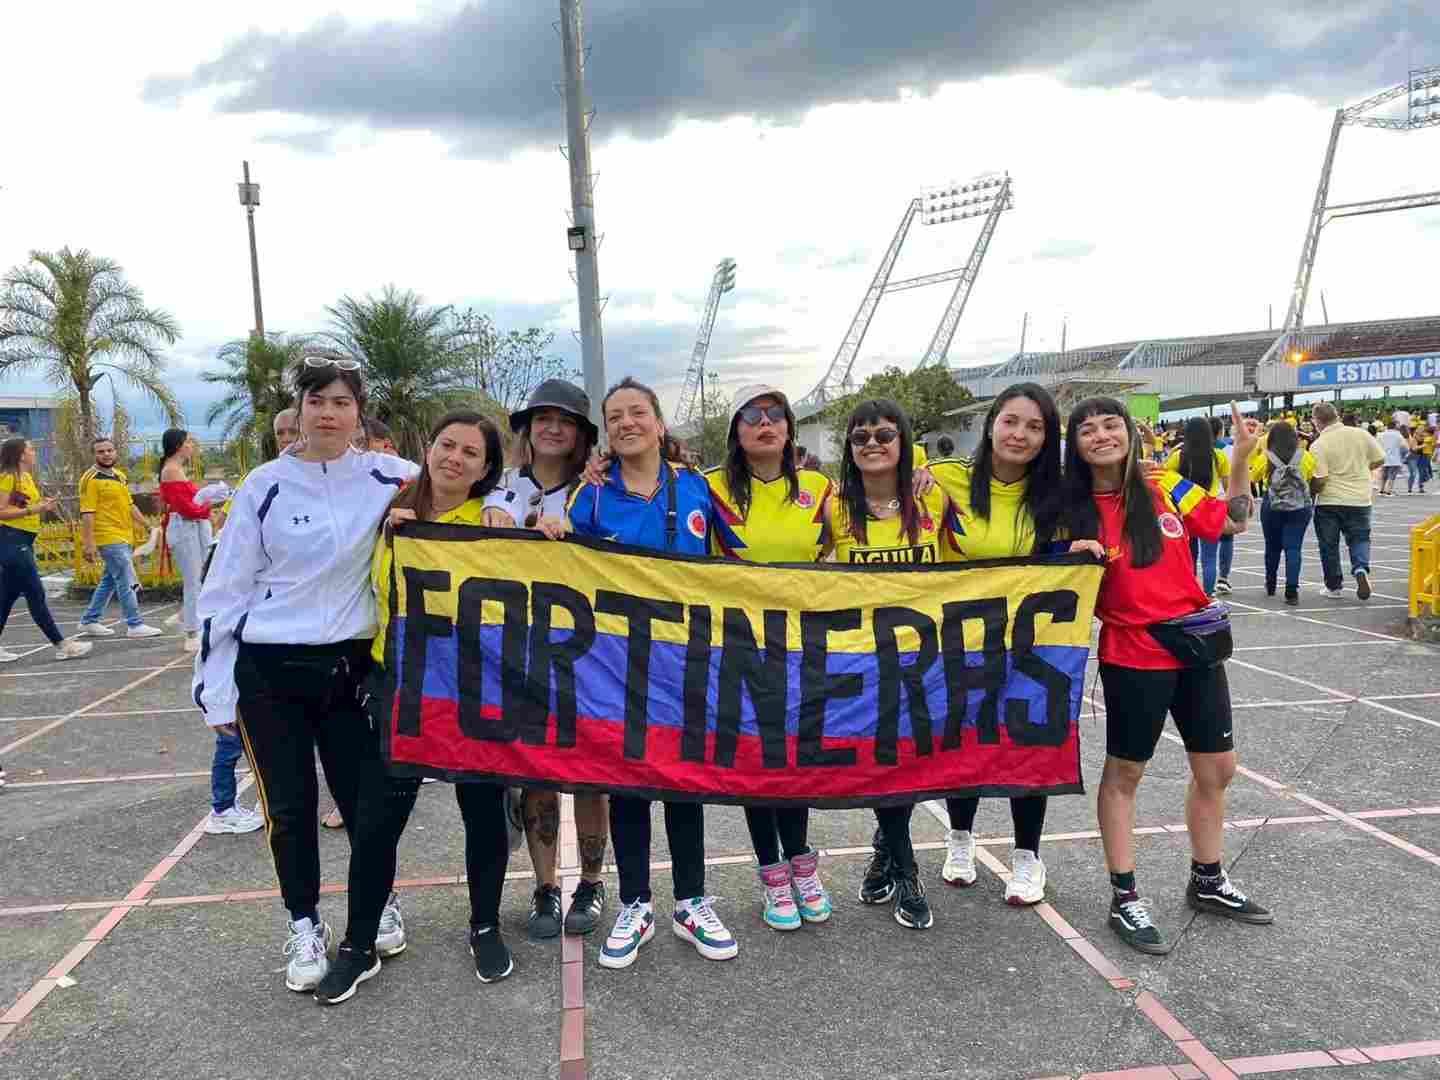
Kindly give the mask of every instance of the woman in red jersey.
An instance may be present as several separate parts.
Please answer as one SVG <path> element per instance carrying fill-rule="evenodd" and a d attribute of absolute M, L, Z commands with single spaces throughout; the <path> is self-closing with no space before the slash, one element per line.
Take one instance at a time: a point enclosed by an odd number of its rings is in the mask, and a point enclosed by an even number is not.
<path fill-rule="evenodd" d="M 1225 792 L 1236 770 L 1230 695 L 1223 661 L 1230 649 L 1227 609 L 1210 601 L 1194 578 L 1189 545 L 1191 535 L 1209 543 L 1245 529 L 1250 503 L 1246 462 L 1258 439 L 1258 428 L 1232 404 L 1234 439 L 1228 487 L 1222 499 L 1172 472 L 1147 481 L 1140 471 L 1137 428 L 1123 405 L 1110 397 L 1094 397 L 1078 403 L 1068 420 L 1064 499 L 1066 524 L 1075 540 L 1095 540 L 1108 564 L 1095 611 L 1102 624 L 1098 663 L 1105 696 L 1107 755 L 1098 796 L 1099 821 L 1113 892 L 1109 923 L 1122 940 L 1144 953 L 1170 951 L 1135 887 L 1133 836 L 1136 790 L 1161 736 L 1167 712 L 1173 716 L 1192 769 L 1185 810 L 1193 858 L 1186 900 L 1192 908 L 1249 923 L 1270 923 L 1274 918 L 1231 883 L 1221 865 Z"/>

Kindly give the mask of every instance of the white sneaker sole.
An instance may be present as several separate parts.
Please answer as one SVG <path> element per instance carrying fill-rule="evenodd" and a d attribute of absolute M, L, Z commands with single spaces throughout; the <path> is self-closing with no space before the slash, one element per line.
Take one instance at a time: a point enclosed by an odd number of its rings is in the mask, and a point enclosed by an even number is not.
<path fill-rule="evenodd" d="M 949 886 L 967 888 L 975 884 L 977 876 L 973 866 L 967 870 L 957 867 L 953 867 L 947 862 L 942 868 L 941 875 L 942 881 Z"/>
<path fill-rule="evenodd" d="M 505 970 L 497 975 L 487 977 L 482 975 L 477 969 L 475 973 L 478 981 L 488 985 L 502 980 L 510 975 L 514 971 L 513 954 Z M 470 952 L 473 958 L 474 952 L 472 946 Z"/>
<path fill-rule="evenodd" d="M 801 929 L 804 920 L 800 916 L 797 909 L 792 921 L 773 921 L 768 911 L 762 913 L 762 919 L 768 927 L 780 932 L 789 932 Z"/>
<path fill-rule="evenodd" d="M 264 827 L 264 821 L 261 819 L 252 824 L 236 825 L 222 820 L 217 822 L 213 820 L 207 821 L 203 831 L 208 835 L 242 835 L 258 831 Z"/>
<path fill-rule="evenodd" d="M 328 973 L 328 960 L 326 968 L 318 973 L 312 981 L 293 982 L 287 970 L 285 982 L 287 989 L 299 993 L 312 992 Z"/>
<path fill-rule="evenodd" d="M 78 625 L 77 630 L 77 634 L 85 636 L 104 637 L 114 636 L 115 630 L 98 623 L 83 623 Z"/>
<path fill-rule="evenodd" d="M 1043 886 L 1037 891 L 1031 890 L 1027 891 L 1013 890 L 1008 885 L 1004 897 L 1005 903 L 1011 906 L 1023 907 L 1037 905 L 1045 900 L 1045 892 Z"/>
<path fill-rule="evenodd" d="M 405 951 L 407 947 L 407 941 L 402 937 L 397 944 L 381 945 L 378 938 L 376 944 L 376 950 L 379 957 L 387 959 L 397 956 Z"/>
<path fill-rule="evenodd" d="M 373 966 L 359 975 L 345 993 L 335 997 L 326 999 L 316 998 L 317 1003 L 321 1005 L 336 1005 L 347 1001 L 355 995 L 360 984 L 372 978 L 380 972 L 382 967 L 380 959 L 377 955 Z"/>
<path fill-rule="evenodd" d="M 721 961 L 732 959 L 738 954 L 738 942 L 733 941 L 728 947 L 716 947 L 707 945 L 696 938 L 679 923 L 671 919 L 672 929 L 676 936 L 691 944 L 701 956 L 708 960 Z"/>
<path fill-rule="evenodd" d="M 655 928 L 653 921 L 642 935 L 635 948 L 622 956 L 611 956 L 603 951 L 603 946 L 598 956 L 599 965 L 612 970 L 620 970 L 631 966 L 634 962 L 641 947 L 653 939 Z"/>
<path fill-rule="evenodd" d="M 893 914 L 894 919 L 898 924 L 907 929 L 920 930 L 924 930 L 933 926 L 934 921 L 933 910 L 928 916 L 926 921 L 922 923 L 914 923 L 903 919 L 900 912 L 897 909 Z"/>

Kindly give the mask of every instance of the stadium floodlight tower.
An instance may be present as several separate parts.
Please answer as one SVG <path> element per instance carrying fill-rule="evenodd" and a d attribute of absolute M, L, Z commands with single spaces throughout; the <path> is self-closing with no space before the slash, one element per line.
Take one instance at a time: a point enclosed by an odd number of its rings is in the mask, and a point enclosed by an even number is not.
<path fill-rule="evenodd" d="M 881 298 L 886 294 L 931 285 L 957 281 L 955 291 L 921 363 L 942 363 L 993 233 L 999 212 L 1013 208 L 1012 182 L 1008 174 L 987 173 L 972 179 L 925 190 L 920 197 L 912 198 L 833 359 L 821 381 L 798 403 L 819 407 L 855 391 L 852 376 L 854 363 Z M 938 225 L 981 216 L 988 218 L 966 266 L 893 282 L 889 278 L 917 214 L 924 225 Z"/>
<path fill-rule="evenodd" d="M 1440 191 L 1354 203 L 1329 205 L 1328 198 L 1332 170 L 1342 127 L 1349 125 L 1404 131 L 1440 125 L 1440 65 L 1411 70 L 1407 81 L 1376 94 L 1354 105 L 1337 108 L 1284 324 L 1284 338 L 1289 339 L 1303 328 L 1305 307 L 1321 231 L 1325 225 L 1336 218 L 1382 213 L 1440 204 Z M 1380 106 L 1408 94 L 1407 113 L 1402 117 L 1391 118 L 1366 115 Z"/>
<path fill-rule="evenodd" d="M 724 258 L 716 265 L 690 364 L 686 373 L 674 419 L 676 425 L 681 426 L 703 418 L 703 411 L 698 408 L 704 383 L 705 363 L 718 310 L 722 296 L 735 288 L 736 264 L 734 259 Z"/>

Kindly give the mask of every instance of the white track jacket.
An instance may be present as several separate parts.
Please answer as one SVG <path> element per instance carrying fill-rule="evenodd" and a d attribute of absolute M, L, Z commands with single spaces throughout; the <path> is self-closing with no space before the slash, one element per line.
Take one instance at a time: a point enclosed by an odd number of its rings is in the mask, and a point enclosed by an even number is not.
<path fill-rule="evenodd" d="M 193 697 L 211 727 L 234 722 L 237 699 L 234 670 L 239 643 L 316 645 L 374 636 L 378 617 L 370 582 L 370 566 L 379 526 L 400 487 L 419 473 L 418 465 L 391 455 L 351 450 L 335 461 L 314 464 L 286 454 L 251 471 L 235 496 L 198 601 L 202 637 L 194 668 Z"/>

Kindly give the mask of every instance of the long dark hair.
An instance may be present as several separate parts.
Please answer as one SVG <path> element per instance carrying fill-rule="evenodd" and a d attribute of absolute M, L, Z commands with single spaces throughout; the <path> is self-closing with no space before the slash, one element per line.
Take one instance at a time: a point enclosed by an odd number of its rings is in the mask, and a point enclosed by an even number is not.
<path fill-rule="evenodd" d="M 1287 422 L 1278 421 L 1269 428 L 1267 438 L 1267 449 L 1273 452 L 1282 463 L 1287 464 L 1291 461 L 1298 447 L 1298 440 L 1295 428 Z"/>
<path fill-rule="evenodd" d="M 1179 474 L 1208 492 L 1215 478 L 1215 436 L 1210 420 L 1204 417 L 1194 417 L 1186 421 L 1183 437 L 1183 444 L 1179 453 Z"/>
<path fill-rule="evenodd" d="M 1060 418 L 1057 406 L 1048 391 L 1034 381 L 1009 386 L 995 399 L 985 417 L 981 439 L 973 462 L 970 487 L 970 508 L 978 518 L 989 521 L 991 505 L 991 482 L 993 478 L 993 451 L 992 440 L 994 424 L 1006 403 L 1020 396 L 1032 401 L 1040 411 L 1044 427 L 1044 442 L 1039 453 L 1027 468 L 1027 487 L 1022 503 L 1023 510 L 1028 512 L 1034 524 L 1036 550 L 1049 544 L 1057 529 L 1060 515 L 1058 495 L 1061 484 Z"/>
<path fill-rule="evenodd" d="M 161 443 L 161 458 L 157 474 L 157 478 L 162 474 L 165 466 L 185 445 L 189 437 L 188 431 L 184 429 L 170 428 L 163 433 Z"/>
<path fill-rule="evenodd" d="M 1072 411 L 1067 422 L 1062 511 L 1073 539 L 1100 539 L 1099 513 L 1094 501 L 1093 476 L 1090 466 L 1080 457 L 1078 433 L 1081 423 L 1095 416 L 1118 416 L 1124 420 L 1129 438 L 1129 450 L 1125 463 L 1120 492 L 1124 517 L 1124 535 L 1129 544 L 1131 565 L 1138 569 L 1152 565 L 1159 559 L 1163 544 L 1153 490 L 1144 478 L 1139 467 L 1139 438 L 1135 423 L 1122 403 L 1112 397 L 1098 396 L 1082 400 Z"/>
<path fill-rule="evenodd" d="M 415 481 L 401 490 L 393 501 L 392 506 L 413 509 L 418 520 L 428 521 L 433 511 L 433 483 L 428 462 L 429 448 L 446 428 L 455 424 L 477 427 L 483 433 L 486 457 L 486 470 L 484 475 L 470 487 L 468 498 L 483 498 L 497 487 L 503 471 L 503 456 L 500 432 L 493 420 L 478 411 L 461 409 L 448 412 L 440 418 L 430 431 L 419 475 Z"/>
<path fill-rule="evenodd" d="M 18 436 L 7 439 L 0 446 L 0 472 L 10 472 L 14 474 L 18 484 L 21 463 L 28 441 L 24 436 Z"/>
<path fill-rule="evenodd" d="M 874 399 L 858 404 L 848 419 L 842 455 L 839 496 L 846 509 L 850 534 L 862 544 L 867 542 L 866 524 L 869 514 L 862 476 L 854 457 L 854 449 L 848 439 L 857 426 L 871 426 L 882 420 L 893 421 L 899 432 L 900 452 L 897 470 L 897 491 L 902 529 L 912 545 L 918 542 L 920 517 L 913 491 L 913 432 L 908 418 L 899 404 L 887 399 Z"/>
<path fill-rule="evenodd" d="M 608 389 L 601 402 L 601 415 L 603 420 L 606 405 L 612 396 L 623 390 L 632 390 L 640 392 L 648 398 L 657 421 L 663 426 L 665 422 L 658 397 L 653 389 L 630 376 L 626 376 Z M 677 465 L 686 466 L 687 462 L 682 446 L 666 427 L 660 441 L 660 453 L 662 460 Z"/>
<path fill-rule="evenodd" d="M 732 418 L 727 437 L 727 454 L 723 469 L 728 489 L 742 518 L 746 516 L 751 502 L 751 486 L 752 476 L 748 460 L 738 438 L 739 412 Z M 787 479 L 787 499 L 793 503 L 799 498 L 799 483 L 795 441 L 797 422 L 788 401 L 783 400 L 787 433 L 781 460 L 782 475 Z"/>

